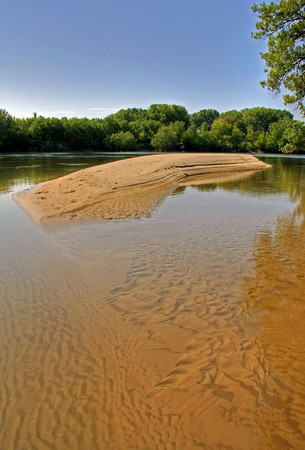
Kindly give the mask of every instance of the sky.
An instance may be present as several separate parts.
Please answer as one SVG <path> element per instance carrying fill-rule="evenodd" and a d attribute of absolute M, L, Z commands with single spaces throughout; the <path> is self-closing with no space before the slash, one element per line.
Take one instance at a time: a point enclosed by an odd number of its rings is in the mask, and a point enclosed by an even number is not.
<path fill-rule="evenodd" d="M 185 106 L 190 113 L 213 107 L 220 112 L 257 106 L 285 109 L 281 96 L 274 96 L 260 86 L 259 81 L 264 79 L 264 64 L 259 55 L 266 47 L 266 42 L 257 41 L 251 38 L 256 18 L 250 7 L 254 1 L 244 0 L 56 0 L 1 0 L 0 27 L 0 106 L 16 117 L 31 117 L 35 111 L 38 115 L 58 117 L 104 117 L 122 108 L 136 107 L 146 108 L 153 103 L 179 104 Z"/>

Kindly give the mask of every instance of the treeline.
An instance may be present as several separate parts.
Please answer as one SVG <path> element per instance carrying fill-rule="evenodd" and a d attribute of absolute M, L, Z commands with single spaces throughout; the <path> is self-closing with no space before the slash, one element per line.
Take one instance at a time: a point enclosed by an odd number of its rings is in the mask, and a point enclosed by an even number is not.
<path fill-rule="evenodd" d="M 147 109 L 130 108 L 121 110 L 102 119 L 74 118 L 48 118 L 35 115 L 27 119 L 14 118 L 5 110 L 0 110 L 0 152 L 21 151 L 40 151 L 45 152 L 90 150 L 103 151 L 137 151 L 150 150 L 165 151 L 220 152 L 246 152 L 305 153 L 305 123 L 293 119 L 293 115 L 289 111 L 259 107 L 240 110 L 233 110 L 221 113 L 213 109 L 204 109 L 190 115 L 185 107 L 177 105 L 153 104 Z"/>

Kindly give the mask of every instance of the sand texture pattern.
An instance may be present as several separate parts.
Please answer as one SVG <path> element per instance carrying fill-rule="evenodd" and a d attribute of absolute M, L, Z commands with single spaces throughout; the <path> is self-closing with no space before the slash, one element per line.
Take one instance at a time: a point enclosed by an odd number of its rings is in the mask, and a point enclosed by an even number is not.
<path fill-rule="evenodd" d="M 13 202 L 0 219 L 1 230 L 0 313 L 0 450 L 230 450 L 302 450 L 305 442 L 305 351 L 305 301 L 305 180 L 297 184 L 297 171 L 291 179 L 293 196 L 290 205 L 276 188 L 279 171 L 273 169 L 235 183 L 220 186 L 178 187 L 151 219 L 82 223 L 49 231 L 34 225 Z M 275 181 L 269 188 L 270 196 L 260 197 L 268 188 L 266 180 L 273 177 Z M 289 172 L 284 171 L 286 184 Z"/>
<path fill-rule="evenodd" d="M 133 239 L 131 231 L 115 239 L 116 251 L 124 260 L 129 239 L 131 263 L 124 275 L 109 259 L 107 248 L 112 235 L 101 239 L 100 224 L 80 227 L 72 227 L 53 235 L 29 225 L 18 234 L 14 223 L 17 253 L 9 252 L 0 274 L 2 313 L 0 317 L 0 369 L 2 384 L 0 408 L 0 448 L 7 450 L 124 450 L 128 449 L 175 450 L 195 449 L 262 450 L 303 449 L 305 436 L 304 387 L 305 356 L 304 351 L 304 327 L 305 313 L 302 301 L 304 290 L 304 230 L 297 231 L 287 219 L 288 236 L 273 238 L 265 232 L 261 239 L 267 239 L 267 246 L 257 241 L 254 273 L 248 263 L 251 254 L 245 238 L 249 233 L 250 221 L 239 228 L 233 201 L 231 219 L 226 223 L 216 224 L 212 214 L 183 219 L 182 214 L 176 228 L 159 227 L 160 233 L 149 233 L 147 229 Z M 105 289 L 104 275 L 99 258 L 107 262 L 117 277 L 110 290 Z M 97 259 L 96 270 L 79 257 L 80 243 L 87 247 L 89 260 Z M 297 276 L 292 284 L 287 258 L 295 263 Z M 36 257 L 30 261 L 27 256 L 30 249 Z M 18 273 L 9 269 L 17 261 Z M 262 301 L 268 308 L 261 310 Z"/>
<path fill-rule="evenodd" d="M 230 154 L 183 154 L 179 153 L 142 156 L 101 165 L 81 170 L 63 177 L 43 183 L 30 190 L 16 194 L 15 199 L 20 206 L 24 208 L 35 222 L 45 226 L 52 223 L 98 219 L 106 219 L 135 218 L 150 214 L 159 203 L 182 182 L 199 176 L 203 177 L 203 182 L 214 182 L 219 176 L 228 177 L 239 173 L 265 169 L 270 166 L 250 155 Z"/>

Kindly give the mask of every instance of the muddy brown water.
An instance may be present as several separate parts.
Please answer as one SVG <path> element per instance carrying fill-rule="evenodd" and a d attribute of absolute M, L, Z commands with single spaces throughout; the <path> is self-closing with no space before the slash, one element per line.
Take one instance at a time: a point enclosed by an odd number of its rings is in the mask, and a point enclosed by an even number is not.
<path fill-rule="evenodd" d="M 0 156 L 0 378 L 0 449 L 52 449 L 303 449 L 305 440 L 305 238 L 305 157 L 263 157 L 273 168 L 233 182 L 180 187 L 163 201 L 150 216 L 135 220 L 123 220 L 82 224 L 47 232 L 35 225 L 10 197 L 12 193 L 41 181 L 108 160 L 104 155 L 4 155 Z"/>

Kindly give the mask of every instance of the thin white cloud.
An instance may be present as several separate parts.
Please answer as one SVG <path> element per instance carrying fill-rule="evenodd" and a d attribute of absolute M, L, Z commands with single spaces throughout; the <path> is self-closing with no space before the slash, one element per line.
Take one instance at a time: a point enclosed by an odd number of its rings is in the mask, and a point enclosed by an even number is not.
<path fill-rule="evenodd" d="M 106 113 L 117 112 L 117 111 L 122 108 L 110 108 L 98 107 L 95 107 L 91 108 L 86 108 L 87 111 L 98 112 L 103 114 Z"/>
<path fill-rule="evenodd" d="M 37 108 L 34 107 L 31 111 L 20 110 L 15 111 L 11 109 L 11 113 L 14 117 L 23 118 L 28 118 L 33 117 L 33 114 L 36 114 L 38 116 L 48 117 L 63 116 L 75 116 L 77 115 L 77 111 L 73 110 L 52 110 L 54 111 L 41 110 Z"/>
<path fill-rule="evenodd" d="M 63 115 L 68 114 L 66 115 L 76 114 L 77 112 L 73 110 L 56 110 L 54 111 L 45 111 L 41 114 L 44 116 L 59 115 Z"/>

